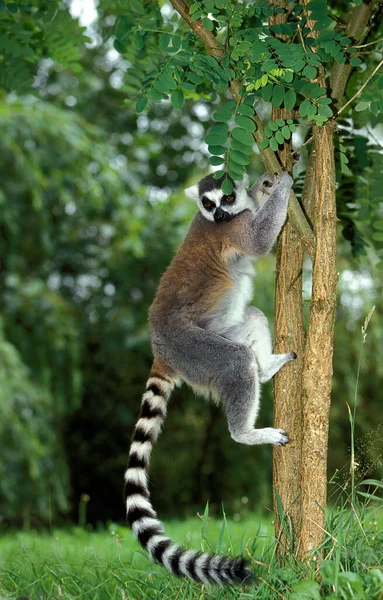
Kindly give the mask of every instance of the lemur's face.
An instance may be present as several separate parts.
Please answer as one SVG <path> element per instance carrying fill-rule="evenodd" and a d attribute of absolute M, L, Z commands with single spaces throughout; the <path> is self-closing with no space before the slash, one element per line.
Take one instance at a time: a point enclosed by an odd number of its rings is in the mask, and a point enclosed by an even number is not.
<path fill-rule="evenodd" d="M 211 174 L 202 179 L 198 184 L 188 188 L 185 192 L 188 196 L 196 200 L 200 211 L 206 219 L 216 223 L 227 222 L 233 217 L 247 208 L 250 208 L 254 205 L 246 190 L 247 183 L 247 179 L 241 182 L 233 181 L 233 191 L 229 196 L 222 193 L 221 186 L 223 179 L 217 179 Z"/>

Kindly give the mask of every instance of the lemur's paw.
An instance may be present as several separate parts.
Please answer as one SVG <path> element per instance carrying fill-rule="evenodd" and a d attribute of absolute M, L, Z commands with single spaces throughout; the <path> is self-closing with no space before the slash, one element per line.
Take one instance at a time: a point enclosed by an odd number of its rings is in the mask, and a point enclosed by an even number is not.
<path fill-rule="evenodd" d="M 289 439 L 285 430 L 283 429 L 275 429 L 272 427 L 266 427 L 268 428 L 259 430 L 260 431 L 264 432 L 264 444 L 274 444 L 274 446 L 284 446 L 289 443 Z"/>
<path fill-rule="evenodd" d="M 287 432 L 282 429 L 274 429 L 275 433 L 279 436 L 278 437 L 277 441 L 273 442 L 272 443 L 276 446 L 287 446 L 285 445 L 289 443 L 289 439 L 287 436 Z"/>

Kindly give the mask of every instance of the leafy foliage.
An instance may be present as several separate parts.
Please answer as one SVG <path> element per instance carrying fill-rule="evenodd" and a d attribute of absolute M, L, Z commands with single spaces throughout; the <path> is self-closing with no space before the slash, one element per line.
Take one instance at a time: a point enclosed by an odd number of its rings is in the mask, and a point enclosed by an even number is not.
<path fill-rule="evenodd" d="M 243 79 L 245 83 L 244 100 L 251 107 L 255 100 L 261 99 L 276 108 L 284 106 L 289 110 L 297 108 L 301 117 L 321 125 L 332 116 L 331 99 L 326 96 L 326 89 L 314 81 L 322 67 L 333 61 L 341 64 L 347 61 L 354 66 L 361 64 L 349 38 L 333 29 L 334 21 L 329 17 L 326 2 L 316 0 L 309 3 L 305 12 L 300 4 L 290 11 L 287 23 L 267 25 L 264 18 L 283 13 L 288 10 L 265 2 L 247 4 L 207 0 L 191 4 L 189 10 L 192 23 L 202 19 L 203 25 L 222 42 L 220 54 L 213 56 L 207 54 L 198 38 L 185 29 L 184 25 L 175 14 L 161 13 L 156 6 L 135 2 L 130 4 L 126 14 L 118 18 L 115 28 L 115 48 L 132 56 L 128 46 L 135 43 L 141 52 L 134 62 L 145 68 L 154 42 L 161 52 L 156 63 L 150 58 L 150 67 L 136 92 L 153 101 L 163 100 L 177 88 L 189 98 L 198 93 L 208 94 L 213 98 L 215 93 L 222 93 L 232 79 Z M 317 37 L 312 37 L 310 28 L 307 24 L 308 15 L 316 21 L 314 29 L 320 33 Z M 143 108 L 143 101 L 140 97 L 139 110 Z"/>
<path fill-rule="evenodd" d="M 30 87 L 38 68 L 39 61 L 44 58 L 49 58 L 65 68 L 71 68 L 74 72 L 81 70 L 80 60 L 82 51 L 82 46 L 86 41 L 90 41 L 84 34 L 84 30 L 62 5 L 58 0 L 44 1 L 34 0 L 30 3 L 0 1 L 0 86 L 8 90 L 24 91 Z"/>
<path fill-rule="evenodd" d="M 354 116 L 368 108 L 377 119 L 383 112 L 383 76 L 378 71 L 372 79 L 370 75 L 379 59 L 379 53 L 364 54 L 337 25 L 337 20 L 344 17 L 342 9 L 322 0 L 313 0 L 306 5 L 282 6 L 277 3 L 262 2 L 238 3 L 227 0 L 203 0 L 191 3 L 189 10 L 191 29 L 167 4 L 167 10 L 161 10 L 154 4 L 137 0 L 128 4 L 123 14 L 116 8 L 118 16 L 113 30 L 115 47 L 135 67 L 126 73 L 128 104 L 136 97 L 136 112 L 149 110 L 152 103 L 170 100 L 174 109 L 182 109 L 186 100 L 202 97 L 211 102 L 220 97 L 224 101 L 212 117 L 217 123 L 207 133 L 205 141 L 211 154 L 210 165 L 218 168 L 216 177 L 227 174 L 234 179 L 241 180 L 248 166 L 257 128 L 254 120 L 258 109 L 283 108 L 290 112 L 290 118 L 269 122 L 265 129 L 265 137 L 258 141 L 260 150 L 268 148 L 275 152 L 282 150 L 300 125 L 308 135 L 313 124 L 320 126 L 337 115 L 325 78 L 325 73 L 337 66 L 347 64 L 355 71 L 354 80 L 368 83 L 360 97 L 348 107 L 348 115 L 354 110 Z M 340 200 L 345 235 L 351 242 L 355 255 L 364 251 L 364 235 L 348 206 L 346 215 Z M 243 84 L 240 101 L 236 103 L 226 98 L 227 87 L 235 80 Z M 340 173 L 345 178 L 349 147 L 339 148 Z M 192 31 L 194 24 L 205 29 L 205 42 Z M 379 248 L 381 233 L 378 229 L 371 239 Z M 223 178 L 226 194 L 231 187 L 230 180 Z M 278 16 L 284 16 L 283 22 L 278 22 Z"/>

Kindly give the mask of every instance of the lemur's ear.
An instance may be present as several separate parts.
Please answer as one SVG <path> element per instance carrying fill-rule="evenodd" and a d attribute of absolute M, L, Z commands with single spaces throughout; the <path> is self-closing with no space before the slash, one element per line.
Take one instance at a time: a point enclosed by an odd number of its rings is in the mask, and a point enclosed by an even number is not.
<path fill-rule="evenodd" d="M 199 196 L 198 187 L 197 185 L 194 185 L 184 190 L 185 195 L 194 200 L 198 200 Z"/>

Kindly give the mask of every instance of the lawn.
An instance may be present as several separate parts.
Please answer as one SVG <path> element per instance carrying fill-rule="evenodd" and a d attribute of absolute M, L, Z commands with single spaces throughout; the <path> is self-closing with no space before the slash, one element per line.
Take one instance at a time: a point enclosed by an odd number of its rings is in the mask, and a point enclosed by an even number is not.
<path fill-rule="evenodd" d="M 363 529 L 350 511 L 341 517 L 334 513 L 330 519 L 332 526 L 342 533 L 342 540 L 338 542 L 329 536 L 323 548 L 327 560 L 319 573 L 315 566 L 302 565 L 289 556 L 283 565 L 277 563 L 275 555 L 275 543 L 271 521 L 250 518 L 236 522 L 197 517 L 183 522 L 171 522 L 167 524 L 167 531 L 173 539 L 189 547 L 235 555 L 242 552 L 248 554 L 256 573 L 256 585 L 233 588 L 224 588 L 203 586 L 172 577 L 162 568 L 151 563 L 145 554 L 134 541 L 129 530 L 120 526 L 110 525 L 108 529 L 89 531 L 78 528 L 41 533 L 31 532 L 13 532 L 5 534 L 0 541 L 0 600 L 11 598 L 27 598 L 33 600 L 85 598 L 92 600 L 169 599 L 179 600 L 216 599 L 318 600 L 322 598 L 338 600 L 383 600 L 383 573 L 381 566 L 383 540 L 382 531 L 374 513 L 366 514 Z M 332 594 L 336 588 L 339 595 Z"/>

